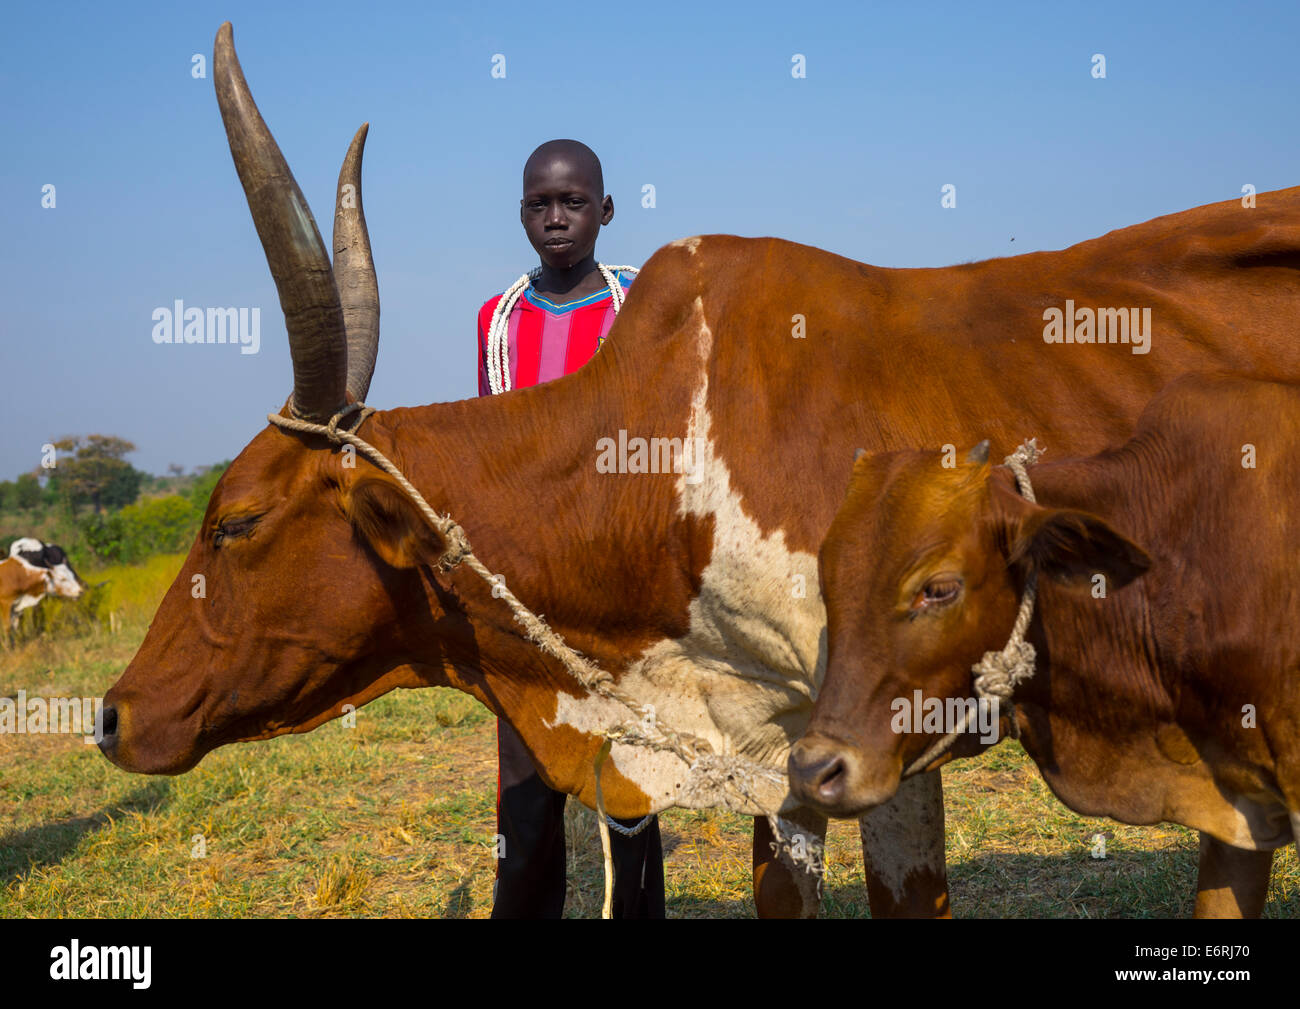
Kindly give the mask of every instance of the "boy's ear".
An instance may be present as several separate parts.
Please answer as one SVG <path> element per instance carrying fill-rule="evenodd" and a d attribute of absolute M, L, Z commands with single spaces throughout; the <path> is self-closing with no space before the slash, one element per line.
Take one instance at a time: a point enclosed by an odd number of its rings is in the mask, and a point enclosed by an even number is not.
<path fill-rule="evenodd" d="M 367 477 L 357 481 L 347 493 L 345 511 L 355 530 L 387 564 L 397 568 L 437 565 L 446 551 L 446 546 L 442 538 L 428 523 L 407 495 L 393 481 L 378 477 Z"/>
<path fill-rule="evenodd" d="M 614 215 L 614 204 L 611 195 L 606 195 L 602 202 L 601 225 L 607 225 L 611 221 Z"/>
<path fill-rule="evenodd" d="M 1009 565 L 1021 564 L 1061 582 L 1090 579 L 1101 572 L 1115 588 L 1123 587 L 1147 571 L 1153 562 L 1145 552 L 1099 517 L 1081 510 L 1061 508 L 1045 508 L 1028 501 L 1006 488 L 994 493 L 1002 498 L 1001 519 L 1003 526 L 1003 542 L 1007 545 Z"/>

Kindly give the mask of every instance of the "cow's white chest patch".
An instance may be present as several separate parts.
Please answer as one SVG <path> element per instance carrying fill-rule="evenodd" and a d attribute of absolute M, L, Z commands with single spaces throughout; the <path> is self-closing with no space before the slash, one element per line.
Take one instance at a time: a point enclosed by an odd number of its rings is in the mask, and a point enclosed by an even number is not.
<path fill-rule="evenodd" d="M 744 510 L 726 462 L 718 452 L 708 405 L 708 372 L 713 336 L 697 298 L 699 375 L 684 436 L 699 452 L 690 478 L 676 477 L 679 514 L 714 518 L 713 550 L 697 597 L 691 601 L 689 631 L 682 637 L 651 645 L 629 668 L 620 683 L 637 698 L 654 705 L 657 719 L 665 726 L 705 738 L 719 754 L 739 754 L 765 764 L 783 767 L 790 746 L 806 725 L 825 667 L 824 639 L 826 616 L 818 585 L 816 556 L 787 548 L 782 530 L 767 536 Z M 733 796 L 712 796 L 691 788 L 686 767 L 676 757 L 637 746 L 614 744 L 611 755 L 619 771 L 650 795 L 655 807 L 737 805 Z M 561 694 L 554 721 L 594 733 L 627 721 L 630 715 L 619 703 L 591 697 L 575 698 Z M 783 784 L 760 797 L 763 805 L 773 809 L 787 798 Z"/>
<path fill-rule="evenodd" d="M 44 597 L 45 593 L 37 594 L 25 594 L 20 596 L 12 606 L 12 612 L 16 614 L 21 612 L 38 604 Z"/>
<path fill-rule="evenodd" d="M 16 549 L 10 548 L 13 552 L 10 558 L 18 561 L 33 583 L 32 587 L 18 597 L 11 607 L 11 614 L 16 622 L 19 613 L 40 603 L 45 596 L 51 589 L 50 576 L 46 570 L 36 566 L 16 554 Z M 23 544 L 35 542 L 40 547 L 44 546 L 38 542 L 29 538 L 17 542 Z"/>

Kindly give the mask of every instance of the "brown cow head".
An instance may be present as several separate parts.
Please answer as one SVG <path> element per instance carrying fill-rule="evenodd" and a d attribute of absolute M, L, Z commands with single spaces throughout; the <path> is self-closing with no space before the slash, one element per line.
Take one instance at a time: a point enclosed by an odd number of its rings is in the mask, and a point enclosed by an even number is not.
<path fill-rule="evenodd" d="M 893 796 L 904 770 L 953 725 L 934 731 L 910 717 L 919 689 L 923 700 L 936 699 L 949 711 L 948 699 L 974 698 L 971 667 L 988 651 L 1002 649 L 1011 632 L 1028 572 L 1071 582 L 1099 571 L 1121 586 L 1147 568 L 1147 556 L 1095 516 L 1081 511 L 1040 507 L 1020 496 L 1009 470 L 989 467 L 985 442 L 960 465 L 945 467 L 943 453 L 909 451 L 858 457 L 845 499 L 820 550 L 820 572 L 828 616 L 828 667 L 808 730 L 792 750 L 788 766 L 792 793 L 803 802 L 832 816 L 857 816 Z M 962 753 L 977 752 L 973 738 L 958 744 Z"/>
<path fill-rule="evenodd" d="M 344 701 L 360 704 L 414 678 L 404 644 L 442 616 L 425 566 L 439 558 L 444 546 L 387 477 L 367 465 L 346 466 L 347 456 L 320 435 L 291 433 L 272 426 L 257 436 L 228 469 L 213 492 L 198 536 L 134 660 L 104 698 L 101 750 L 118 766 L 140 772 L 180 773 L 221 744 L 304 730 L 338 715 Z M 364 400 L 372 376 L 378 337 L 378 295 L 360 198 L 360 172 L 366 126 L 357 131 L 339 177 L 332 266 L 310 210 L 248 91 L 226 23 L 217 34 L 214 56 L 215 84 L 232 154 L 279 293 L 293 356 L 294 388 L 281 414 L 323 424 L 347 402 Z"/>

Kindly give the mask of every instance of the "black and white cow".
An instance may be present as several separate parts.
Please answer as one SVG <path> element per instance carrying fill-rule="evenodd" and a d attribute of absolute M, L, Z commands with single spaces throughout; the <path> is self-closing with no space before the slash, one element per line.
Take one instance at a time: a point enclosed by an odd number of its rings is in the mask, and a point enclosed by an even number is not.
<path fill-rule="evenodd" d="M 21 612 L 38 604 L 48 593 L 64 598 L 75 599 L 84 591 L 85 585 L 72 567 L 64 551 L 58 545 L 46 544 L 33 537 L 22 537 L 10 545 L 9 557 L 0 567 L 11 568 L 0 580 L 4 587 L 14 590 L 1 592 L 9 608 L 11 629 L 16 631 Z"/>

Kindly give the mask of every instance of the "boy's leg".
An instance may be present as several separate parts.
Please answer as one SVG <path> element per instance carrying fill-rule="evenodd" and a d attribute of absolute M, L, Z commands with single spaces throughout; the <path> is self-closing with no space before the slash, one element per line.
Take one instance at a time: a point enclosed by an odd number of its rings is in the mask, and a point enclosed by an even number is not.
<path fill-rule="evenodd" d="M 662 846 L 657 816 L 635 837 L 628 838 L 611 828 L 610 832 L 611 852 L 614 868 L 613 918 L 665 918 L 665 902 Z M 635 828 L 641 820 L 615 820 L 627 828 Z"/>
<path fill-rule="evenodd" d="M 504 838 L 504 857 L 498 859 L 492 918 L 561 918 L 566 890 L 566 860 L 564 830 L 564 808 L 567 795 L 551 789 L 541 780 L 521 739 L 508 723 L 498 720 L 498 831 Z"/>

